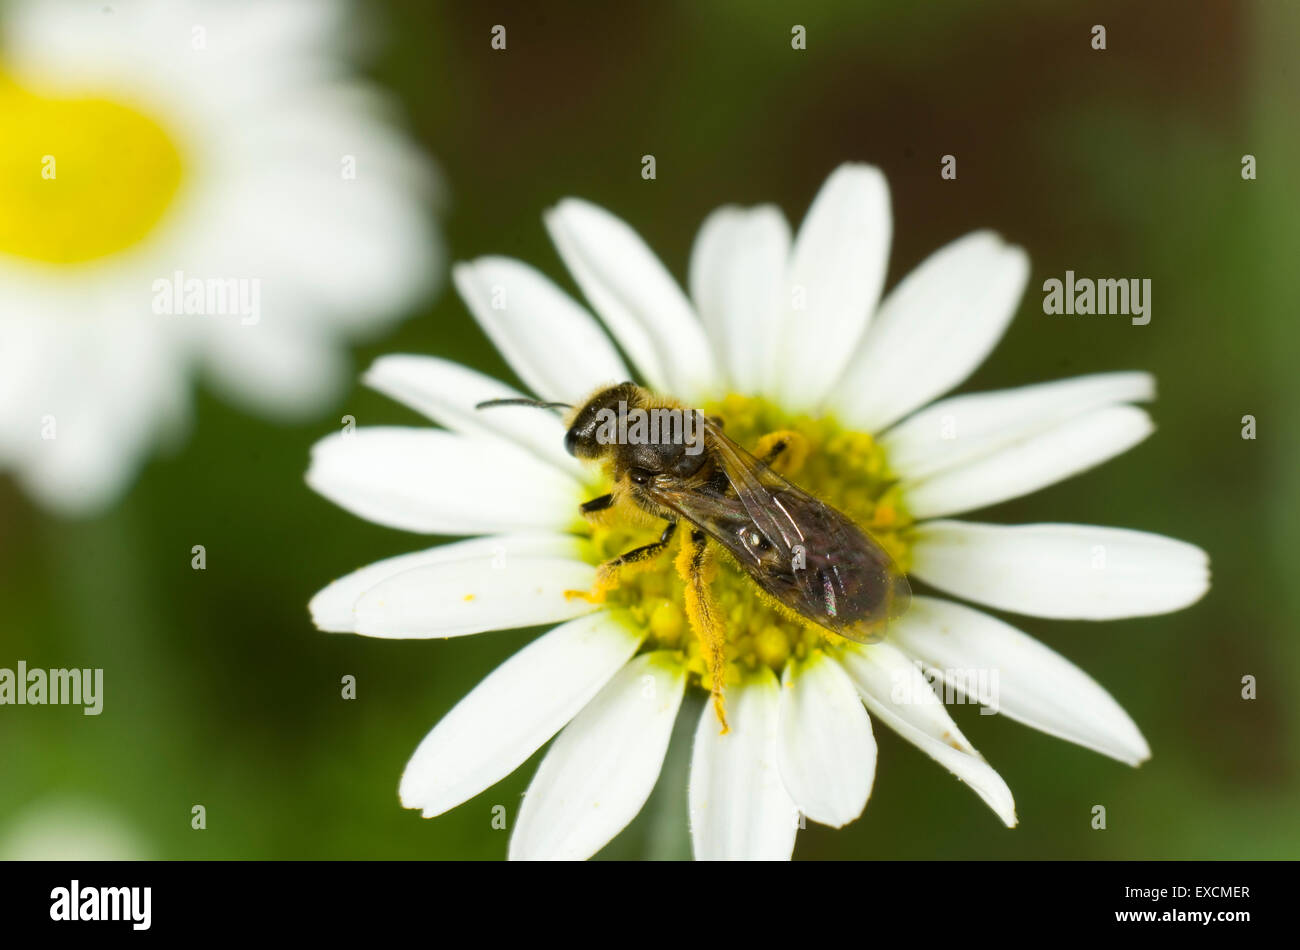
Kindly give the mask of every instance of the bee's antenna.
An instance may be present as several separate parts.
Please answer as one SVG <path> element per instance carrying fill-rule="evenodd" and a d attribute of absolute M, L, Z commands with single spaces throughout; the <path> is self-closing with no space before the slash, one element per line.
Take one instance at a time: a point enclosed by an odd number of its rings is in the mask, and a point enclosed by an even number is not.
<path fill-rule="evenodd" d="M 476 404 L 476 409 L 480 409 L 503 406 L 525 406 L 545 409 L 560 408 L 573 408 L 570 404 L 559 402 L 550 402 L 526 398 L 504 398 L 484 401 Z"/>

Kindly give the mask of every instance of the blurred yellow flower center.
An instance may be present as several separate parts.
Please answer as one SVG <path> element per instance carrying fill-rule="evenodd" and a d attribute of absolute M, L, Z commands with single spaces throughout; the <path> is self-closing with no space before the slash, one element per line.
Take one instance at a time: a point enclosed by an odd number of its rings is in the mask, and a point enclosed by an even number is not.
<path fill-rule="evenodd" d="M 731 395 L 716 403 L 699 407 L 704 413 L 722 418 L 728 436 L 751 451 L 766 433 L 794 429 L 808 441 L 806 458 L 778 459 L 773 467 L 803 489 L 846 514 L 870 533 L 906 572 L 911 566 L 906 530 L 911 524 L 901 507 L 897 485 L 887 467 L 883 450 L 869 434 L 847 431 L 829 417 L 790 416 L 764 400 Z M 727 686 L 739 682 L 743 672 L 766 664 L 778 673 L 790 656 L 802 658 L 823 641 L 844 641 L 818 625 L 798 621 L 774 607 L 742 569 L 726 556 L 719 556 L 718 576 L 712 588 L 724 620 L 727 640 Z M 704 656 L 687 620 L 683 584 L 674 567 L 672 554 L 663 554 L 643 568 L 624 572 L 620 585 L 608 595 L 609 604 L 626 608 L 648 632 L 646 650 L 679 650 L 692 674 L 708 689 L 711 685 Z M 593 561 L 603 561 L 657 539 L 663 526 L 632 525 L 616 517 L 591 527 Z"/>
<path fill-rule="evenodd" d="M 173 201 L 182 180 L 182 160 L 175 142 L 156 120 L 130 107 L 104 98 L 51 98 L 27 89 L 0 71 L 0 253 L 52 264 L 76 264 L 108 256 L 138 243 L 154 229 Z"/>

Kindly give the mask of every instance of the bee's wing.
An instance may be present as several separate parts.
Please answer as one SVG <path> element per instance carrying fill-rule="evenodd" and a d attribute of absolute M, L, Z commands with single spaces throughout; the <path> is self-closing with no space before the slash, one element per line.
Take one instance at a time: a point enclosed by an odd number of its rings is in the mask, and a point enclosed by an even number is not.
<path fill-rule="evenodd" d="M 748 567 L 746 560 L 734 548 L 738 545 L 758 566 L 751 570 L 759 584 L 796 612 L 848 638 L 868 642 L 879 638 L 885 622 L 903 614 L 911 598 L 906 578 L 887 553 L 847 516 L 787 481 L 725 435 L 715 424 L 706 423 L 707 442 L 721 463 L 752 526 L 762 537 L 739 531 L 732 542 L 719 538 Z"/>
<path fill-rule="evenodd" d="M 752 572 L 761 565 L 761 558 L 746 547 L 742 540 L 743 534 L 753 528 L 753 521 L 745 507 L 738 498 L 699 489 L 661 475 L 651 482 L 646 491 L 658 503 L 671 509 L 702 530 L 736 557 L 744 567 Z"/>
<path fill-rule="evenodd" d="M 789 509 L 775 500 L 778 492 L 788 491 L 802 495 L 812 501 L 816 500 L 788 482 L 728 437 L 713 422 L 705 421 L 706 441 L 722 463 L 725 471 L 740 500 L 756 526 L 782 554 L 793 555 L 795 545 L 805 543 L 805 534 L 796 517 Z"/>

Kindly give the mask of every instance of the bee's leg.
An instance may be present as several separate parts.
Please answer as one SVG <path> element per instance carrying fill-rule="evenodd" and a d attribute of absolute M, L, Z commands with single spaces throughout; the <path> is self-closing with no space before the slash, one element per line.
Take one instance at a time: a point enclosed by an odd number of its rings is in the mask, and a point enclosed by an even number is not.
<path fill-rule="evenodd" d="M 725 631 L 720 610 L 712 594 L 711 585 L 717 574 L 716 561 L 704 532 L 693 528 L 684 540 L 676 561 L 676 567 L 685 584 L 685 607 L 688 619 L 699 640 L 709 669 L 713 705 L 722 727 L 723 735 L 728 732 L 723 693 L 725 674 Z"/>
<path fill-rule="evenodd" d="M 607 510 L 614 505 L 614 497 L 612 493 L 608 493 L 580 504 L 580 510 L 584 516 Z"/>
<path fill-rule="evenodd" d="M 784 475 L 793 475 L 800 470 L 809 453 L 808 440 L 800 433 L 793 430 L 778 430 L 764 435 L 757 443 L 753 454 L 765 464 Z"/>
<path fill-rule="evenodd" d="M 579 507 L 581 513 L 586 520 L 591 523 L 602 523 L 613 511 L 617 502 L 615 495 L 611 492 L 582 503 Z"/>
<path fill-rule="evenodd" d="M 607 593 L 618 588 L 621 570 L 629 566 L 638 565 L 645 566 L 666 549 L 674 536 L 677 526 L 677 521 L 668 521 L 658 541 L 631 550 L 600 565 L 598 569 L 595 585 L 590 591 L 566 590 L 565 598 L 586 600 L 592 603 L 604 603 Z"/>

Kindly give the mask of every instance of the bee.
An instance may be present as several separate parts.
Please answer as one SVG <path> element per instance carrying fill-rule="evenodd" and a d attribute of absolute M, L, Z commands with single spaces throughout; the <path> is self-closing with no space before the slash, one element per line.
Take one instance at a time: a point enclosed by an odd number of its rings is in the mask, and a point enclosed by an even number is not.
<path fill-rule="evenodd" d="M 788 481 L 771 466 L 803 443 L 799 432 L 781 431 L 764 436 L 753 455 L 723 433 L 723 422 L 627 382 L 602 388 L 579 406 L 525 399 L 488 400 L 477 407 L 516 405 L 568 409 L 564 447 L 574 457 L 603 464 L 613 486 L 611 492 L 581 504 L 582 514 L 591 518 L 624 503 L 665 524 L 658 540 L 629 551 L 599 566 L 595 589 L 571 594 L 599 602 L 618 585 L 619 572 L 663 554 L 680 530 L 684 538 L 675 564 L 685 586 L 686 615 L 699 639 L 710 670 L 714 705 L 725 733 L 727 728 L 723 698 L 725 626 L 709 587 L 716 576 L 715 548 L 721 548 L 783 613 L 860 643 L 878 642 L 887 623 L 905 613 L 911 597 L 907 579 L 886 551 L 851 518 Z M 639 413 L 652 418 L 665 410 L 677 414 L 666 428 L 649 426 L 649 434 L 609 423 Z"/>

